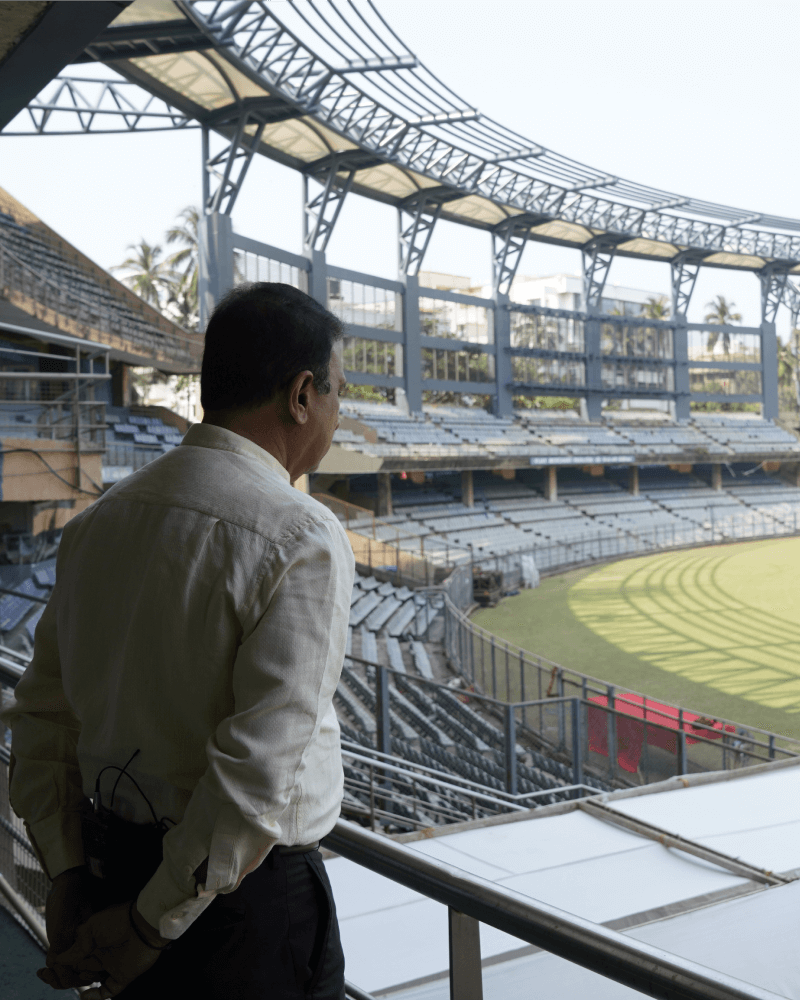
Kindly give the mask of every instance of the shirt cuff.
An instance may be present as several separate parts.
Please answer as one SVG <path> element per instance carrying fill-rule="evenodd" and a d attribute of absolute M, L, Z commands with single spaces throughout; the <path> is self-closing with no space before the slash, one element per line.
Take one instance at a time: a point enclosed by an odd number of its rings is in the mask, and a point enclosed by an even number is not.
<path fill-rule="evenodd" d="M 162 861 L 159 867 L 140 893 L 137 900 L 137 910 L 149 924 L 158 929 L 161 936 L 168 939 L 177 939 L 203 912 L 211 903 L 217 894 L 198 887 L 197 896 L 188 894 L 185 886 L 179 886 L 171 876 L 167 863 Z M 187 876 L 191 880 L 191 872 Z"/>
<path fill-rule="evenodd" d="M 59 811 L 33 824 L 25 823 L 25 828 L 32 846 L 48 878 L 52 880 L 63 871 L 85 864 L 85 859 L 81 828 L 81 811 Z"/>

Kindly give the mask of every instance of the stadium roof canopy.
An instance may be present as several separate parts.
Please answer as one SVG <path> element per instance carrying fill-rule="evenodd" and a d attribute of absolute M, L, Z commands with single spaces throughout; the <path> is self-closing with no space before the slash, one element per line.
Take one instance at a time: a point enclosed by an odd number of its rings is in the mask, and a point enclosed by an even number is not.
<path fill-rule="evenodd" d="M 127 80 L 149 92 L 145 104 L 108 85 L 88 104 L 79 91 L 97 84 L 79 80 L 66 86 L 56 80 L 29 105 L 29 118 L 19 118 L 6 133 L 59 131 L 64 110 L 81 106 L 78 123 L 65 131 L 110 131 L 186 127 L 197 121 L 230 139 L 247 111 L 246 135 L 259 137 L 257 152 L 296 169 L 313 173 L 335 162 L 340 175 L 352 175 L 352 191 L 393 205 L 408 205 L 422 198 L 441 203 L 441 218 L 489 230 L 515 220 L 532 239 L 579 248 L 599 239 L 622 255 L 669 262 L 688 250 L 708 266 L 755 270 L 776 266 L 786 272 L 800 273 L 800 220 L 721 205 L 613 176 L 558 154 L 483 115 L 446 86 L 401 41 L 372 4 L 343 2 L 274 4 L 258 0 L 187 0 L 135 0 L 89 45 L 79 61 L 104 62 Z"/>

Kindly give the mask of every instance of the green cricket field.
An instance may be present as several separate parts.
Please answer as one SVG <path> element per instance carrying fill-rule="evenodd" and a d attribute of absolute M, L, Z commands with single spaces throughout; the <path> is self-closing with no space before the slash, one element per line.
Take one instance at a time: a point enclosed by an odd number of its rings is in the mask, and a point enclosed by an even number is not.
<path fill-rule="evenodd" d="M 723 717 L 800 739 L 800 537 L 705 547 L 633 558 L 544 578 L 539 587 L 504 599 L 497 607 L 477 610 L 473 621 L 495 635 L 557 663 L 615 685 L 618 691 L 635 691 L 706 714 Z"/>

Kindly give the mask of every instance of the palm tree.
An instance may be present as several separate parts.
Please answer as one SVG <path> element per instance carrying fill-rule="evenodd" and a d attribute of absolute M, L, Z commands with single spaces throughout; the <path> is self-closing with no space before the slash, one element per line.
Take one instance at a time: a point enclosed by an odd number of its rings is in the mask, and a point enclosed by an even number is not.
<path fill-rule="evenodd" d="M 173 268 L 180 271 L 189 278 L 189 285 L 196 296 L 198 267 L 198 235 L 200 212 L 196 206 L 188 206 L 180 214 L 177 221 L 167 232 L 166 237 L 167 243 L 181 243 L 182 247 L 167 258 L 167 263 Z"/>
<path fill-rule="evenodd" d="M 165 289 L 167 298 L 166 305 L 166 310 L 174 320 L 187 330 L 196 330 L 199 323 L 196 275 L 193 282 L 191 273 L 177 273 L 167 281 Z"/>
<path fill-rule="evenodd" d="M 642 307 L 642 315 L 648 319 L 655 320 L 665 320 L 669 318 L 670 310 L 666 297 L 662 295 L 658 297 L 648 297 L 647 301 Z"/>
<path fill-rule="evenodd" d="M 742 319 L 741 313 L 732 312 L 735 306 L 733 302 L 728 303 L 723 295 L 717 295 L 715 300 L 706 304 L 706 308 L 711 311 L 704 318 L 706 323 L 724 325 L 739 323 Z M 712 332 L 708 334 L 707 350 L 712 353 L 720 335 Z M 727 356 L 730 352 L 730 336 L 729 332 L 723 332 L 723 351 Z"/>
<path fill-rule="evenodd" d="M 141 297 L 145 301 L 160 309 L 162 295 L 165 291 L 169 280 L 172 276 L 166 262 L 161 260 L 162 248 L 158 244 L 150 245 L 143 237 L 138 244 L 130 245 L 127 249 L 135 252 L 121 264 L 110 269 L 115 271 L 127 270 L 131 272 L 122 279 L 124 283 Z"/>

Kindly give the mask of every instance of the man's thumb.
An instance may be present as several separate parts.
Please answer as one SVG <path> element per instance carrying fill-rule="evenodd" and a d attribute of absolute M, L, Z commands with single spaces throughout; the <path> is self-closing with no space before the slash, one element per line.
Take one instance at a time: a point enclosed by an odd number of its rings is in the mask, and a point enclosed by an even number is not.
<path fill-rule="evenodd" d="M 121 985 L 110 976 L 105 983 L 96 988 L 92 988 L 81 995 L 85 999 L 109 999 L 114 997 L 124 989 L 124 985 Z"/>

